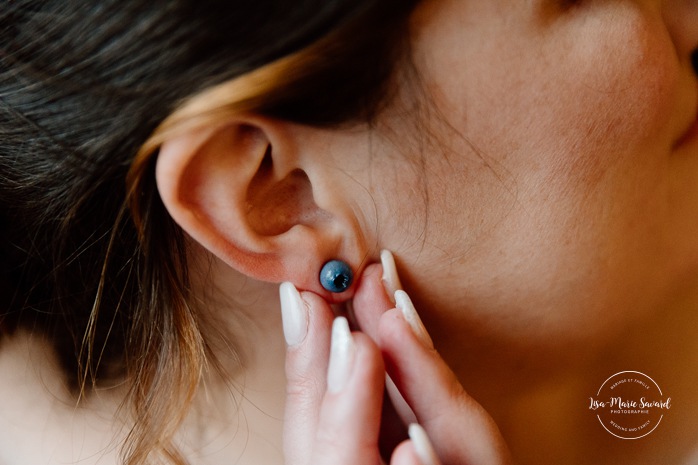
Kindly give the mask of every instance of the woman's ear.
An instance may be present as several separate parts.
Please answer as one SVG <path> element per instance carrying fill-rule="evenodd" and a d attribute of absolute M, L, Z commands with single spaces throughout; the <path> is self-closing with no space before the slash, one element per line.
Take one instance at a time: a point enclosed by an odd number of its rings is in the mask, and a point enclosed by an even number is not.
<path fill-rule="evenodd" d="M 319 179 L 331 175 L 334 170 L 308 165 L 318 159 L 304 152 L 303 137 L 297 137 L 293 125 L 260 118 L 241 118 L 220 126 L 194 130 L 163 143 L 159 152 L 156 167 L 157 186 L 165 206 L 175 221 L 194 239 L 216 256 L 242 273 L 255 279 L 272 282 L 291 281 L 299 288 L 316 292 L 331 301 L 345 300 L 353 294 L 351 289 L 339 295 L 332 295 L 320 286 L 318 278 L 322 264 L 331 259 L 345 260 L 357 274 L 366 253 L 357 221 L 350 217 L 352 209 L 342 204 L 343 194 L 332 191 L 332 179 Z"/>

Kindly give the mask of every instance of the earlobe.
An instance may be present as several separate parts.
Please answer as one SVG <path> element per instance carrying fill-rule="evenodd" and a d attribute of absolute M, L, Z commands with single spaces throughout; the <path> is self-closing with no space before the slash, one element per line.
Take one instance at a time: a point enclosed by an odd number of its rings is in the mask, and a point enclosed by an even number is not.
<path fill-rule="evenodd" d="M 319 177 L 323 170 L 309 170 L 303 165 L 313 158 L 299 156 L 300 146 L 282 123 L 242 119 L 217 127 L 202 128 L 167 141 L 161 146 L 156 167 L 157 186 L 164 204 L 175 221 L 195 240 L 224 262 L 246 275 L 259 280 L 274 282 L 292 281 L 298 288 L 315 291 L 333 301 L 349 299 L 351 292 L 336 297 L 319 284 L 320 267 L 330 259 L 341 258 L 349 262 L 361 259 L 361 247 L 352 236 L 360 238 L 361 233 L 345 226 L 357 223 L 334 213 L 331 205 L 318 206 L 314 184 L 328 185 L 327 179 L 315 184 L 307 172 Z M 345 212 L 349 210 L 338 205 L 337 212 Z"/>

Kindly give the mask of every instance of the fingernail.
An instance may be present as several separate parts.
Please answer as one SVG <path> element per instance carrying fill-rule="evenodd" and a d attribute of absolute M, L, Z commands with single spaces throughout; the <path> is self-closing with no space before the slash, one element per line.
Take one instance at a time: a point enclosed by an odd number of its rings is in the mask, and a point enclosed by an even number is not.
<path fill-rule="evenodd" d="M 342 390 L 348 382 L 353 365 L 355 348 L 352 336 L 349 327 L 347 319 L 343 317 L 338 317 L 333 321 L 330 357 L 327 378 L 327 387 L 329 392 L 336 393 Z"/>
<path fill-rule="evenodd" d="M 402 289 L 402 287 L 397 272 L 393 254 L 388 250 L 382 250 L 380 255 L 383 272 L 382 280 L 384 288 L 391 301 L 395 303 L 394 297 L 393 297 L 396 291 Z"/>
<path fill-rule="evenodd" d="M 305 339 L 308 327 L 308 316 L 306 307 L 301 298 L 300 294 L 292 283 L 285 282 L 280 285 L 279 291 L 284 335 L 287 345 L 291 347 L 300 344 Z"/>
<path fill-rule="evenodd" d="M 415 451 L 422 465 L 439 465 L 440 461 L 437 456 L 429 439 L 425 431 L 419 424 L 413 423 L 408 427 L 408 434 L 414 446 Z"/>
<path fill-rule="evenodd" d="M 397 290 L 395 293 L 396 307 L 401 310 L 403 316 L 419 340 L 423 343 L 425 347 L 432 349 L 434 348 L 433 342 L 421 320 L 417 313 L 413 304 L 407 293 L 401 290 Z"/>

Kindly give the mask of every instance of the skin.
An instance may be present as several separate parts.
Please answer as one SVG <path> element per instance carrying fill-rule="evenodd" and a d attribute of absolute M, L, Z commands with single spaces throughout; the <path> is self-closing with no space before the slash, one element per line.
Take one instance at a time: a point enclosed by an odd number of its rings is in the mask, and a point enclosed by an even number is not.
<path fill-rule="evenodd" d="M 548 2 L 426 2 L 415 17 L 414 63 L 434 109 L 426 123 L 433 136 L 427 142 L 421 169 L 392 168 L 400 173 L 398 186 L 423 186 L 396 192 L 374 189 L 382 225 L 378 242 L 395 251 L 405 286 L 419 306 L 438 348 L 471 393 L 491 412 L 512 443 L 515 457 L 540 464 L 536 443 L 558 443 L 547 452 L 568 464 L 576 454 L 591 462 L 638 455 L 637 460 L 680 459 L 682 452 L 671 454 L 661 445 L 672 433 L 631 446 L 610 441 L 588 423 L 589 412 L 573 407 L 609 375 L 632 366 L 658 374 L 677 397 L 690 401 L 695 373 L 695 314 L 697 298 L 698 234 L 698 141 L 685 136 L 696 121 L 698 85 L 688 57 L 698 43 L 695 2 L 619 1 L 580 2 L 566 9 Z M 696 431 L 685 413 L 675 412 L 673 434 L 686 449 L 691 441 L 678 431 Z M 581 436 L 596 446 L 571 445 Z M 539 432 L 530 432 L 531 423 L 540 425 Z M 414 205 L 424 207 L 415 215 Z"/>
<path fill-rule="evenodd" d="M 643 443 L 620 443 L 606 436 L 581 402 L 609 375 L 630 367 L 655 373 L 675 397 L 690 404 L 696 375 L 695 319 L 698 283 L 698 138 L 691 134 L 696 123 L 698 85 L 689 55 L 698 44 L 696 3 L 674 1 L 589 1 L 565 7 L 547 2 L 433 2 L 423 4 L 413 19 L 413 65 L 419 75 L 419 91 L 407 85 L 384 119 L 381 133 L 388 140 L 371 159 L 348 164 L 346 143 L 329 137 L 335 164 L 347 173 L 347 182 L 363 185 L 370 200 L 354 194 L 355 208 L 370 218 L 361 231 L 375 231 L 370 240 L 395 252 L 405 286 L 419 306 L 436 345 L 469 391 L 493 415 L 520 460 L 527 462 L 597 463 L 611 458 L 653 463 L 660 459 L 680 464 L 690 453 L 695 425 L 687 411 L 673 413 L 672 423 Z M 406 119 L 402 110 L 420 100 L 420 125 Z M 540 456 L 540 443 L 558 443 Z"/>
<path fill-rule="evenodd" d="M 571 337 L 575 343 L 594 343 L 621 329 L 631 308 L 636 319 L 666 303 L 682 284 L 695 278 L 698 261 L 698 224 L 693 221 L 698 198 L 696 142 L 675 146 L 696 119 L 697 81 L 688 64 L 688 51 L 679 56 L 662 10 L 680 2 L 583 2 L 564 11 L 538 3 L 501 2 L 432 2 L 425 5 L 416 18 L 416 65 L 438 114 L 428 122 L 436 138 L 424 155 L 425 169 L 399 179 L 402 186 L 423 185 L 423 192 L 378 192 L 379 223 L 386 224 L 377 240 L 396 254 L 407 270 L 402 276 L 419 301 L 445 307 L 443 321 L 434 316 L 431 326 L 440 330 L 455 323 L 527 345 L 543 339 L 555 347 Z M 425 196 L 429 202 L 420 215 L 409 215 L 414 205 L 425 205 Z"/>
<path fill-rule="evenodd" d="M 157 163 L 157 184 L 167 210 L 191 238 L 194 290 L 223 337 L 213 348 L 227 375 L 206 374 L 206 389 L 182 428 L 183 451 L 202 463 L 283 463 L 299 465 L 378 462 L 378 425 L 392 422 L 378 411 L 386 369 L 424 426 L 441 460 L 447 464 L 506 463 L 509 451 L 519 463 L 688 463 L 697 437 L 695 394 L 698 360 L 698 135 L 687 136 L 696 123 L 698 80 L 689 59 L 698 42 L 698 5 L 690 0 L 487 1 L 429 0 L 420 5 L 410 21 L 411 60 L 396 69 L 396 93 L 374 125 L 329 130 L 299 126 L 254 115 L 233 116 L 225 125 L 184 134 L 163 144 Z M 610 374 L 635 369 L 648 373 L 672 396 L 675 406 L 654 434 L 642 441 L 621 441 L 606 434 L 587 407 L 588 398 Z M 326 393 L 332 311 L 328 304 L 351 301 L 362 333 L 354 335 L 358 359 L 346 391 Z M 432 337 L 436 352 L 419 344 L 382 289 L 377 263 L 380 249 L 393 250 L 402 282 Z M 285 280 L 302 291 L 309 331 L 301 344 L 287 348 L 283 340 L 276 285 Z M 333 296 L 318 285 L 317 270 L 330 258 L 342 258 L 356 270 L 357 282 L 348 293 Z M 77 460 L 72 444 L 85 438 L 59 426 L 79 412 L 67 412 L 55 423 L 66 461 Z M 396 449 L 392 465 L 417 464 L 413 442 L 405 442 Z M 26 398 L 22 383 L 4 384 L 2 399 Z M 28 448 L 25 457 L 39 457 L 39 451 Z M 271 162 L 262 163 L 269 146 Z M 9 402 L 0 411 L 13 412 Z M 31 438 L 31 430 L 16 433 Z"/>

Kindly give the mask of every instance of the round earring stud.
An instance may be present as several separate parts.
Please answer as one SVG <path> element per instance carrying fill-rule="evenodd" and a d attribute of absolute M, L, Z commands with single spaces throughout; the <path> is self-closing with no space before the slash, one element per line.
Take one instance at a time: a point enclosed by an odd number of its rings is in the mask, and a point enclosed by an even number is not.
<path fill-rule="evenodd" d="M 353 280 L 353 272 L 347 263 L 339 260 L 331 260 L 324 264 L 320 272 L 320 283 L 325 289 L 333 293 L 340 293 L 345 291 L 350 287 Z"/>

